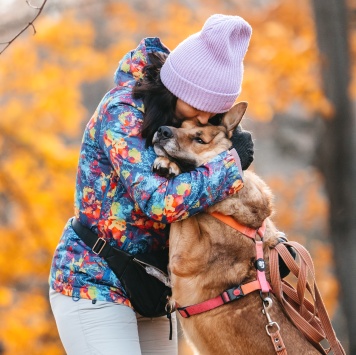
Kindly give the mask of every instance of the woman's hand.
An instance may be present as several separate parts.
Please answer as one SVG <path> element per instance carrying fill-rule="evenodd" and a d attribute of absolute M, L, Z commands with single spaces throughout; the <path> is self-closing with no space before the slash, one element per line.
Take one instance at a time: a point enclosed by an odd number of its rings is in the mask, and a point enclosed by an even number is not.
<path fill-rule="evenodd" d="M 235 148 L 240 158 L 242 170 L 246 170 L 254 160 L 254 145 L 250 131 L 242 130 L 240 125 L 235 129 L 231 138 L 232 144 L 232 148 Z"/>

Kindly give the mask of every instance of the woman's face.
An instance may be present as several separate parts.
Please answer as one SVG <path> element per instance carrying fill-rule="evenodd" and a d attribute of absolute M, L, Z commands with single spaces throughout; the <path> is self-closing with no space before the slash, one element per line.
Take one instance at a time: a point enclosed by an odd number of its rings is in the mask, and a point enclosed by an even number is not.
<path fill-rule="evenodd" d="M 182 120 L 182 121 L 188 119 L 196 120 L 200 125 L 205 125 L 208 123 L 209 119 L 216 115 L 215 113 L 210 113 L 198 110 L 191 106 L 186 103 L 178 98 L 176 104 L 175 114 L 177 119 Z"/>

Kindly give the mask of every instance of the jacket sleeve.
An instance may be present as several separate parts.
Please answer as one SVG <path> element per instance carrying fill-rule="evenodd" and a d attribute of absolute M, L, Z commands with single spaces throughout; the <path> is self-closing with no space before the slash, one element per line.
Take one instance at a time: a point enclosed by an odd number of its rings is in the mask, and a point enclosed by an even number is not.
<path fill-rule="evenodd" d="M 201 211 L 211 205 L 238 191 L 243 186 L 241 173 L 233 155 L 227 151 L 222 153 L 209 162 L 188 173 L 183 173 L 174 178 L 168 180 L 157 175 L 152 172 L 152 166 L 156 156 L 152 147 L 145 149 L 145 141 L 141 136 L 139 130 L 142 124 L 142 113 L 133 107 L 128 105 L 112 105 L 102 106 L 99 113 L 101 121 L 101 127 L 98 137 L 99 143 L 116 171 L 122 184 L 139 207 L 149 218 L 164 223 L 171 223 L 188 217 Z"/>

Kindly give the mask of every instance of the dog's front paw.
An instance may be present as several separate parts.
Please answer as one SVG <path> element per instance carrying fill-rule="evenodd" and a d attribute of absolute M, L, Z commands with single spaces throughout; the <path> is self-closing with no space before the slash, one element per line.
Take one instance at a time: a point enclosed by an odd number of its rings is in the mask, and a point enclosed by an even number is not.
<path fill-rule="evenodd" d="M 168 158 L 164 157 L 157 157 L 154 162 L 153 165 L 152 170 L 159 175 L 168 179 L 176 176 L 180 174 L 180 170 L 177 164 L 173 162 L 171 162 Z"/>

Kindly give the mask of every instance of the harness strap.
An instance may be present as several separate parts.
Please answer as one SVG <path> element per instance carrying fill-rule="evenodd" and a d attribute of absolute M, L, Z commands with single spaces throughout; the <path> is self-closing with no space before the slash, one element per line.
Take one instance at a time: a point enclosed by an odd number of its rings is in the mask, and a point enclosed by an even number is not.
<path fill-rule="evenodd" d="M 265 231 L 266 227 L 265 221 L 261 227 L 257 230 L 241 224 L 231 217 L 232 216 L 221 214 L 223 213 L 215 212 L 211 212 L 210 214 L 214 217 L 218 219 L 222 222 L 234 229 L 239 231 L 246 236 L 254 240 L 256 236 L 256 232 L 261 236 L 262 233 L 262 237 Z"/>
<path fill-rule="evenodd" d="M 271 288 L 266 278 L 265 271 L 265 264 L 263 256 L 263 242 L 261 241 L 256 241 L 256 261 L 257 267 L 256 265 L 257 273 L 257 278 L 259 282 L 261 287 L 261 291 L 264 293 L 268 293 Z M 263 266 L 259 266 L 259 263 L 263 264 L 261 265 Z"/>
<path fill-rule="evenodd" d="M 233 287 L 224 291 L 216 297 L 203 302 L 197 304 L 184 307 L 179 307 L 178 304 L 176 309 L 180 314 L 184 318 L 188 318 L 191 316 L 205 312 L 216 308 L 224 304 L 229 303 L 238 299 L 250 293 L 261 289 L 259 281 L 257 280 L 251 282 Z"/>
<path fill-rule="evenodd" d="M 243 225 L 238 222 L 231 216 L 227 215 L 217 212 L 212 212 L 211 215 L 217 219 L 255 241 L 256 253 L 256 260 L 257 278 L 260 284 L 260 288 L 263 293 L 267 293 L 271 288 L 266 278 L 265 273 L 265 264 L 263 254 L 263 238 L 266 228 L 266 221 L 263 221 L 262 225 L 259 229 L 254 229 L 247 226 Z M 262 241 L 256 241 L 256 237 L 257 233 L 260 237 Z"/>

